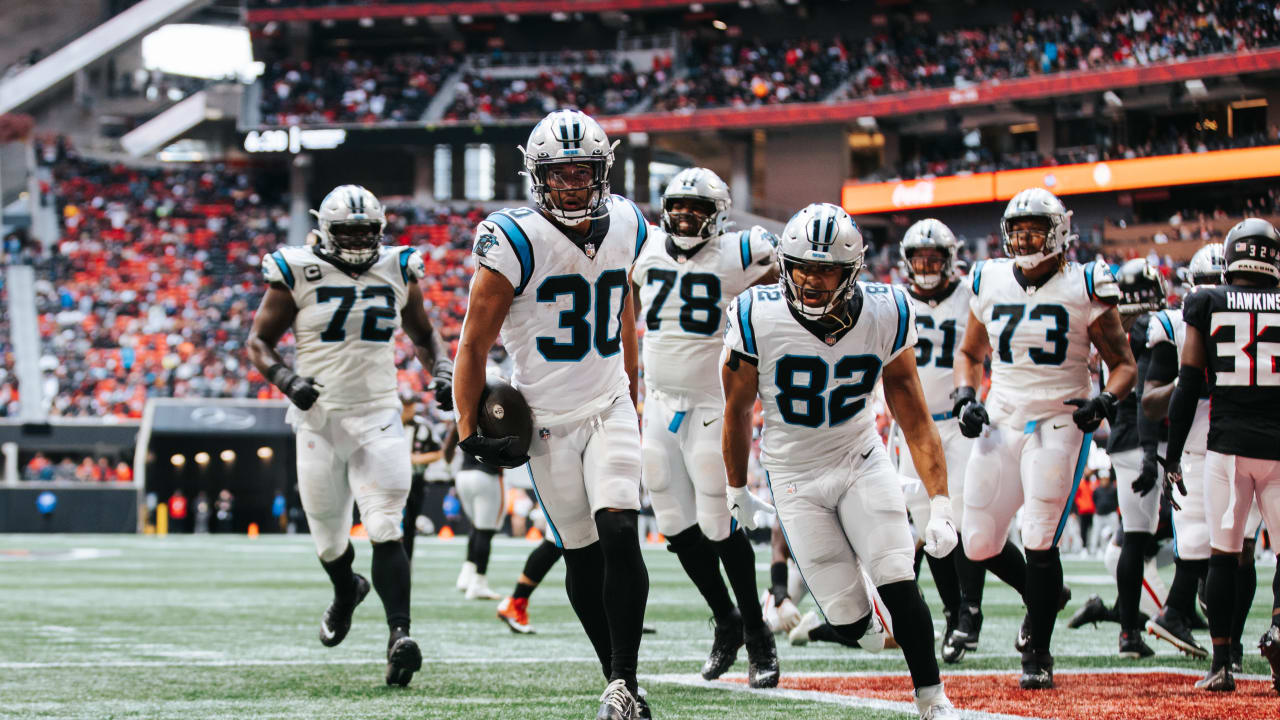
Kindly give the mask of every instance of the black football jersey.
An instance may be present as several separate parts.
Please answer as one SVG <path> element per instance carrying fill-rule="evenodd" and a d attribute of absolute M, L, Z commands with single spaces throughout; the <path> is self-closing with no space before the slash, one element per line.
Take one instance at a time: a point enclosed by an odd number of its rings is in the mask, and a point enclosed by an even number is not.
<path fill-rule="evenodd" d="M 1113 453 L 1127 451 L 1139 447 L 1138 419 L 1138 390 L 1142 385 L 1142 378 L 1139 378 L 1136 389 L 1117 404 L 1115 420 L 1110 423 L 1110 432 L 1107 442 L 1107 453 Z M 1144 314 L 1135 320 L 1128 333 L 1129 346 L 1136 362 L 1141 363 L 1141 359 L 1147 352 L 1147 339 L 1150 314 Z"/>
<path fill-rule="evenodd" d="M 1220 453 L 1261 459 L 1280 460 L 1280 369 L 1276 362 L 1280 352 L 1280 288 L 1222 285 L 1197 288 L 1184 299 L 1183 313 L 1185 321 L 1203 336 L 1206 347 L 1211 404 L 1208 449 Z"/>

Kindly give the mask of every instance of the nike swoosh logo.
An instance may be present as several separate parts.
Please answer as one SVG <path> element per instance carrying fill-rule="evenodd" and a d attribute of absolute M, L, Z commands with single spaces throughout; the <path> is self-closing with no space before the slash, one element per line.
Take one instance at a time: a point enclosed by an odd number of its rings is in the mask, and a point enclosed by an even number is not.
<path fill-rule="evenodd" d="M 393 424 L 388 424 L 379 429 L 381 430 L 379 431 L 385 431 L 389 429 L 392 425 Z"/>
<path fill-rule="evenodd" d="M 1057 424 L 1053 425 L 1052 424 L 1052 428 L 1056 430 L 1057 429 L 1062 429 L 1068 426 L 1066 424 L 1060 425 L 1055 425 Z"/>
<path fill-rule="evenodd" d="M 862 459 L 866 460 L 873 451 L 875 449 L 870 449 L 872 450 L 869 450 L 865 453 L 861 455 Z"/>
<path fill-rule="evenodd" d="M 717 417 L 716 417 L 702 423 L 704 427 L 707 427 L 715 422 L 721 418 Z"/>
<path fill-rule="evenodd" d="M 322 636 L 326 639 L 332 639 L 337 634 L 331 630 L 322 622 L 321 627 L 321 632 Z"/>
<path fill-rule="evenodd" d="M 757 679 L 767 679 L 773 677 L 778 672 L 770 670 L 771 671 L 762 672 L 757 675 Z"/>

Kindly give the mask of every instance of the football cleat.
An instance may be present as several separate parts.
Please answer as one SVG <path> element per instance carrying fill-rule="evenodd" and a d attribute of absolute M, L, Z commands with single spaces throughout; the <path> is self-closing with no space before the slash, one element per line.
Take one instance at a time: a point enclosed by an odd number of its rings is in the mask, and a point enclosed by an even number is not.
<path fill-rule="evenodd" d="M 1049 689 L 1054 688 L 1053 673 L 1054 662 L 1051 654 L 1047 652 L 1026 651 L 1022 653 L 1022 674 L 1019 682 L 1020 688 L 1030 690 Z"/>
<path fill-rule="evenodd" d="M 777 686 L 780 678 L 780 673 L 775 642 L 772 634 L 765 628 L 760 632 L 745 635 L 745 642 L 749 663 L 749 686 L 753 688 L 772 688 Z"/>
<path fill-rule="evenodd" d="M 1231 669 L 1233 674 L 1243 674 L 1243 647 L 1242 643 L 1233 643 L 1230 654 L 1231 662 Z M 1280 687 L 1276 689 L 1280 692 Z"/>
<path fill-rule="evenodd" d="M 636 711 L 636 701 L 627 689 L 625 681 L 620 678 L 609 683 L 600 698 L 600 706 L 595 720 L 634 720 Z"/>
<path fill-rule="evenodd" d="M 1030 648 L 1030 635 L 1031 633 L 1029 612 L 1024 617 L 1023 623 L 1020 627 L 1018 635 L 1015 641 L 1015 650 L 1025 654 Z M 1072 594 L 1071 588 L 1064 583 L 1061 588 L 1057 612 L 1061 612 L 1070 601 Z"/>
<path fill-rule="evenodd" d="M 512 632 L 519 634 L 535 634 L 535 630 L 531 625 L 528 614 L 528 598 L 515 598 L 508 596 L 502 600 L 497 609 L 497 617 L 505 622 Z"/>
<path fill-rule="evenodd" d="M 1200 680 L 1194 684 L 1197 689 L 1205 690 L 1211 692 L 1233 692 L 1236 688 L 1234 678 L 1229 667 L 1225 666 L 1217 669 L 1212 669 Z"/>
<path fill-rule="evenodd" d="M 359 574 L 355 574 L 356 595 L 353 604 L 341 603 L 335 598 L 323 614 L 319 636 L 321 644 L 327 647 L 334 647 L 341 643 L 347 635 L 350 629 L 355 608 L 361 603 L 370 591 L 371 587 L 369 581 Z"/>
<path fill-rule="evenodd" d="M 1280 628 L 1273 624 L 1263 634 L 1258 644 L 1262 656 L 1267 659 L 1270 665 L 1273 687 L 1276 691 L 1280 693 Z"/>
<path fill-rule="evenodd" d="M 645 689 L 638 687 L 635 698 L 635 707 L 634 716 L 635 720 L 652 720 L 652 716 L 651 711 L 647 702 L 647 693 Z"/>
<path fill-rule="evenodd" d="M 397 627 L 391 630 L 388 646 L 386 674 L 386 684 L 390 685 L 407 686 L 411 680 L 414 673 L 421 669 L 422 661 L 421 651 L 415 641 L 409 636 L 407 628 Z"/>
<path fill-rule="evenodd" d="M 951 663 L 959 662 L 969 650 L 977 650 L 983 619 L 983 615 L 980 607 L 973 605 L 963 605 L 957 610 L 956 629 L 951 633 L 950 642 L 944 641 L 942 648 L 942 655 L 944 662 Z"/>
<path fill-rule="evenodd" d="M 870 623 L 867 629 L 857 641 L 860 648 L 872 653 L 877 653 L 888 647 L 897 647 L 896 641 L 890 634 L 880 616 L 873 608 L 870 618 Z"/>
<path fill-rule="evenodd" d="M 481 574 L 475 574 L 465 592 L 465 599 L 470 600 L 487 600 L 500 599 L 503 597 L 491 589 L 488 584 L 486 576 Z"/>
<path fill-rule="evenodd" d="M 1152 656 L 1155 652 L 1143 641 L 1141 630 L 1121 631 L 1119 638 L 1119 657 L 1127 659 L 1140 659 Z"/>
<path fill-rule="evenodd" d="M 1146 631 L 1155 636 L 1172 644 L 1179 650 L 1193 657 L 1203 659 L 1209 657 L 1209 652 L 1195 641 L 1182 616 L 1177 610 L 1166 606 L 1160 615 L 1145 624 Z"/>
<path fill-rule="evenodd" d="M 477 573 L 477 569 L 475 564 L 468 561 L 463 564 L 455 583 L 455 588 L 460 592 L 466 593 Z"/>
<path fill-rule="evenodd" d="M 805 646 L 811 639 L 809 633 L 814 629 L 822 625 L 824 621 L 820 615 L 815 611 L 809 611 L 803 617 L 799 624 L 789 632 L 788 637 L 790 644 L 794 646 Z"/>
<path fill-rule="evenodd" d="M 713 645 L 708 658 L 701 669 L 701 677 L 706 680 L 714 680 L 726 672 L 736 662 L 738 650 L 744 645 L 743 624 L 739 611 L 735 608 L 730 616 L 721 621 L 714 621 Z"/>
<path fill-rule="evenodd" d="M 941 684 L 914 690 L 915 701 L 920 714 L 920 720 L 960 720 L 960 714 L 946 697 Z"/>
<path fill-rule="evenodd" d="M 956 629 L 958 622 L 959 613 L 958 609 L 954 609 L 944 608 L 943 610 L 945 625 L 942 640 L 944 648 L 950 641 L 952 636 Z"/>
<path fill-rule="evenodd" d="M 1068 622 L 1067 627 L 1071 629 L 1077 629 L 1087 624 L 1092 624 L 1095 628 L 1099 622 L 1104 622 L 1111 619 L 1109 609 L 1099 595 L 1092 593 L 1081 608 L 1075 612 Z"/>

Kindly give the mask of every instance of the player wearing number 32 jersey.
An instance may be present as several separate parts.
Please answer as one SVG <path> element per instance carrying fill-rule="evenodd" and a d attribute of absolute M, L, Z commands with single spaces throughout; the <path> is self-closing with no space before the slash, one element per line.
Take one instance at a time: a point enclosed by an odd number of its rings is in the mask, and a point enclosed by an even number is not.
<path fill-rule="evenodd" d="M 970 277 L 973 293 L 965 336 L 955 359 L 956 401 L 953 410 L 965 435 L 979 437 L 968 462 L 964 485 L 963 547 L 969 559 L 981 563 L 1020 592 L 1029 611 L 1015 647 L 1022 653 L 1022 689 L 1053 688 L 1052 657 L 1049 652 L 1054 620 L 1063 600 L 1063 574 L 1057 548 L 1087 456 L 1092 433 L 1104 419 L 1113 418 L 1118 400 L 1132 391 L 1137 369 L 1116 309 L 1121 294 L 1108 268 L 1095 262 L 1082 265 L 1066 261 L 1065 252 L 1071 240 L 1070 214 L 1056 196 L 1040 187 L 1019 192 L 1010 202 L 1000 223 L 1007 258 L 976 263 Z M 1091 398 L 1090 344 L 1096 345 L 1110 372 L 1105 392 Z M 1018 509 L 1026 561 L 1005 546 L 1009 528 Z M 991 388 L 984 407 L 977 397 L 986 357 L 991 356 Z"/>
<path fill-rule="evenodd" d="M 850 217 L 838 206 L 823 203 L 806 206 L 787 223 L 778 247 L 780 284 L 757 286 L 739 295 L 728 308 L 722 381 L 726 401 L 722 445 L 728 475 L 730 508 L 738 522 L 754 527 L 756 511 L 773 509 L 746 489 L 752 411 L 758 395 L 763 404 L 764 426 L 761 455 L 782 529 L 800 572 L 832 629 L 849 644 L 857 641 L 872 623 L 863 572 L 865 568 L 891 617 L 895 636 L 909 668 L 921 717 L 930 720 L 958 717 L 943 693 L 933 646 L 932 621 L 914 575 L 914 548 L 901 487 L 876 428 L 871 401 L 877 381 L 883 374 L 887 402 L 904 431 L 913 459 L 932 498 L 931 521 L 924 531 L 925 551 L 940 558 L 955 548 L 957 540 L 946 492 L 945 456 L 922 391 L 915 365 L 916 326 L 906 294 L 886 285 L 857 283 L 864 257 L 863 237 Z"/>

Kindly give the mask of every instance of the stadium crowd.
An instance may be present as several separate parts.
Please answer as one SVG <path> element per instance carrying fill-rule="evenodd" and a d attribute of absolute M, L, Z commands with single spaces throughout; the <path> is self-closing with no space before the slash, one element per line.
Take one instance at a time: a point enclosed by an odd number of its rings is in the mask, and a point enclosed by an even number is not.
<path fill-rule="evenodd" d="M 1109 10 L 1088 5 L 1055 13 L 1014 10 L 1007 23 L 937 31 L 927 25 L 894 26 L 859 40 L 839 35 L 774 41 L 756 39 L 706 40 L 690 32 L 676 63 L 664 58 L 646 70 L 620 62 L 607 72 L 587 72 L 590 57 L 577 57 L 531 70 L 529 76 L 496 76 L 481 70 L 467 71 L 445 116 L 449 120 L 479 121 L 537 117 L 556 107 L 575 106 L 590 113 L 622 114 L 640 107 L 655 111 L 688 112 L 715 107 L 749 107 L 785 103 L 839 100 L 1072 71 L 1143 65 L 1216 53 L 1248 51 L 1280 42 L 1280 12 L 1272 4 L 1234 0 L 1163 0 L 1155 3 L 1121 4 Z M 455 54 L 402 53 L 379 58 L 344 54 L 303 63 L 281 60 L 267 63 L 262 104 L 263 122 L 270 124 L 411 121 L 419 119 L 447 77 L 459 67 Z"/>

